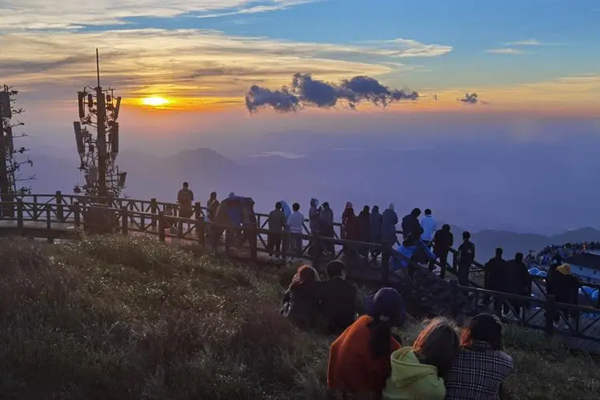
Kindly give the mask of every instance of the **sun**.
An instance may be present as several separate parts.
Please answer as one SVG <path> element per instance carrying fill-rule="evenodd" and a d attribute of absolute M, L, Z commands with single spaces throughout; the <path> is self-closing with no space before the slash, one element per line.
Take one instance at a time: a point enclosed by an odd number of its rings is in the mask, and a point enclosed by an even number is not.
<path fill-rule="evenodd" d="M 166 105 L 170 103 L 171 102 L 167 99 L 163 97 L 157 96 L 152 96 L 150 97 L 146 97 L 141 100 L 142 104 L 145 105 L 149 106 L 158 107 Z"/>

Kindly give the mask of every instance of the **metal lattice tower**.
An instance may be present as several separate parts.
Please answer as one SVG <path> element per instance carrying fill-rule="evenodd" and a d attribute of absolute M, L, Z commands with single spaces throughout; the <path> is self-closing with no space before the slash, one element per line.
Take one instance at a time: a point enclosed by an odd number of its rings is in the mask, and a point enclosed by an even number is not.
<path fill-rule="evenodd" d="M 126 172 L 120 172 L 115 162 L 119 151 L 119 125 L 117 121 L 122 97 L 115 97 L 113 88 L 103 89 L 100 83 L 100 74 L 98 52 L 96 48 L 97 86 L 93 88 L 87 87 L 78 93 L 78 107 L 79 121 L 74 122 L 75 139 L 81 163 L 79 168 L 82 172 L 85 182 L 82 186 L 76 185 L 74 190 L 77 194 L 82 191 L 89 196 L 105 198 L 117 197 L 125 186 Z M 91 133 L 89 128 L 95 128 L 96 132 L 95 136 Z"/>
<path fill-rule="evenodd" d="M 15 148 L 14 139 L 26 136 L 25 134 L 21 134 L 15 135 L 14 128 L 25 125 L 17 118 L 24 110 L 16 106 L 16 96 L 19 92 L 4 84 L 0 89 L 0 200 L 4 202 L 14 202 L 16 197 L 29 192 L 31 188 L 25 187 L 17 188 L 18 182 L 31 180 L 33 177 L 25 178 L 19 177 L 18 172 L 23 164 L 33 165 L 32 161 L 28 158 L 25 160 L 18 157 L 29 151 L 24 147 Z M 0 211 L 3 215 L 12 215 L 14 211 L 10 208 L 3 207 Z"/>

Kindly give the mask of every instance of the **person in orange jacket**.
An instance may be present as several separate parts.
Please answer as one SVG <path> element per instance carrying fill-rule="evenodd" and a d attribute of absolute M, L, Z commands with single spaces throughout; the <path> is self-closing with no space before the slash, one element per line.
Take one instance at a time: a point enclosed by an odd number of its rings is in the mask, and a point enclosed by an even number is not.
<path fill-rule="evenodd" d="M 401 327 L 406 317 L 404 302 L 400 294 L 394 288 L 386 287 L 379 290 L 372 298 L 367 305 L 367 314 L 360 317 L 341 334 L 332 344 L 330 348 L 327 380 L 329 390 L 334 397 L 360 399 L 379 399 L 387 378 L 390 373 L 390 356 L 393 351 L 400 348 L 400 343 L 391 335 L 391 327 Z"/>

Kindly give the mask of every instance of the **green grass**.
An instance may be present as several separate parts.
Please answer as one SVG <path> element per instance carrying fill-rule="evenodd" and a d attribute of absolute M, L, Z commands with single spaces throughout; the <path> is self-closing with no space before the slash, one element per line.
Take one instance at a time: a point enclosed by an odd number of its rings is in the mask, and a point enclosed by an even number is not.
<path fill-rule="evenodd" d="M 334 338 L 298 330 L 279 315 L 280 297 L 292 274 L 290 270 L 262 264 L 248 264 L 205 256 L 198 248 L 175 248 L 151 240 L 106 236 L 53 246 L 28 240 L 6 239 L 0 241 L 0 397 L 7 399 L 325 399 L 325 379 L 328 345 Z M 507 336 L 507 350 L 514 356 L 517 370 L 506 385 L 511 399 L 571 398 L 596 399 L 600 390 L 598 362 L 588 355 L 571 352 L 557 341 L 547 341 L 539 334 L 510 329 Z M 414 321 L 400 332 L 405 342 L 410 344 L 420 325 Z"/>

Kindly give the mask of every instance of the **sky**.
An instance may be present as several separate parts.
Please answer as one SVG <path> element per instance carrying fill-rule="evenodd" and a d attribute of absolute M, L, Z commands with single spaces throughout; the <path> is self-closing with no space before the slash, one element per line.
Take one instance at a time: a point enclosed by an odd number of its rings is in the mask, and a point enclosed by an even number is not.
<path fill-rule="evenodd" d="M 76 91 L 95 84 L 95 48 L 99 48 L 102 85 L 116 88 L 125 101 L 120 117 L 123 150 L 169 156 L 185 149 L 208 147 L 236 160 L 270 156 L 286 159 L 306 158 L 325 149 L 368 148 L 372 168 L 388 169 L 394 166 L 377 165 L 377 150 L 396 148 L 423 150 L 456 164 L 467 158 L 465 151 L 484 153 L 481 171 L 497 171 L 477 179 L 500 179 L 507 189 L 526 193 L 529 214 L 534 214 L 536 189 L 530 182 L 549 188 L 540 171 L 515 183 L 516 171 L 502 175 L 502 160 L 518 169 L 523 154 L 539 151 L 535 158 L 549 163 L 554 174 L 561 174 L 575 186 L 592 179 L 590 173 L 600 167 L 590 161 L 588 151 L 600 142 L 600 2 L 593 0 L 558 1 L 544 0 L 489 2 L 476 1 L 316 0 L 88 0 L 0 0 L 0 82 L 19 89 L 29 147 L 58 156 L 74 151 L 72 122 L 76 117 Z M 507 225 L 526 231 L 529 222 L 550 218 L 551 204 L 534 218 Z M 586 189 L 573 195 L 585 197 L 591 206 L 600 196 L 600 191 Z M 470 200 L 467 194 L 457 199 L 453 216 Z M 559 149 L 568 149 L 568 162 L 555 163 Z M 546 231 L 572 227 L 564 220 L 559 224 L 547 223 Z M 490 188 L 489 197 L 477 199 L 482 204 L 499 198 Z M 164 99 L 157 105 L 147 105 L 149 97 Z M 440 180 L 451 165 L 441 165 Z M 490 218 L 486 226 L 502 224 Z M 502 219 L 513 210 L 506 205 Z M 413 194 L 423 199 L 427 191 Z M 336 163 L 348 161 L 335 155 Z M 573 216 L 578 206 L 570 204 Z"/>

